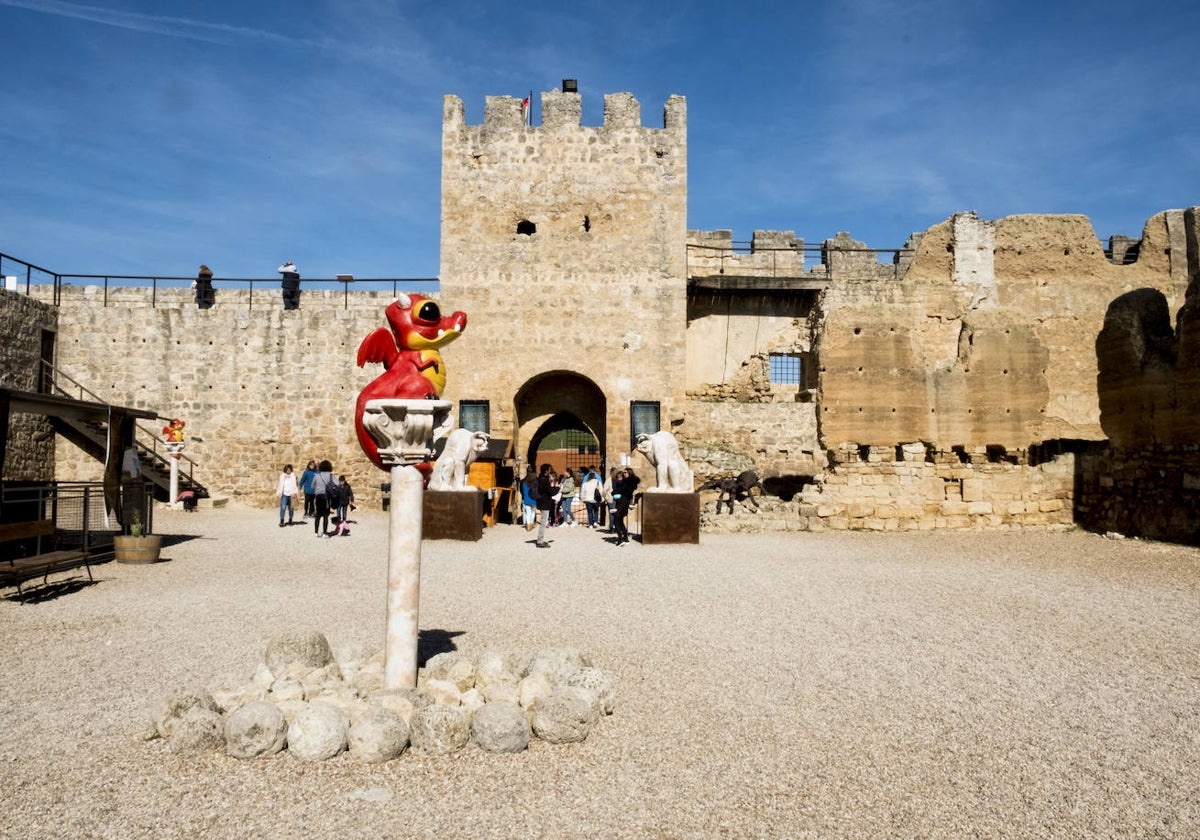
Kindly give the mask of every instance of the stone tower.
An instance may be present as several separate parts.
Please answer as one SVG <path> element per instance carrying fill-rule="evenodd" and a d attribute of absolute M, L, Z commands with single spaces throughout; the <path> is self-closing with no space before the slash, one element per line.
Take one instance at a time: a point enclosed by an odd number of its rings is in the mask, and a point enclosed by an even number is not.
<path fill-rule="evenodd" d="M 664 429 L 682 416 L 685 383 L 687 183 L 685 99 L 674 95 L 666 102 L 662 129 L 642 127 L 639 103 L 628 93 L 606 95 L 602 126 L 582 126 L 581 96 L 577 93 L 553 91 L 541 94 L 541 125 L 525 125 L 520 99 L 488 96 L 482 125 L 466 125 L 462 100 L 449 95 L 444 99 L 443 132 L 440 296 L 446 308 L 468 308 L 468 333 L 446 355 L 451 372 L 445 398 L 487 402 L 492 436 L 514 440 L 514 454 L 524 459 L 545 434 L 571 426 L 594 433 L 609 464 L 629 451 L 631 404 L 657 405 Z"/>

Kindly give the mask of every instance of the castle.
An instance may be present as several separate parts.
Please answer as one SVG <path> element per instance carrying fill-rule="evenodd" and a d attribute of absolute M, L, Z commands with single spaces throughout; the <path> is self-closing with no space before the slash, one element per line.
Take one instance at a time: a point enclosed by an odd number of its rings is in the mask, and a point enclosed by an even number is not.
<path fill-rule="evenodd" d="M 467 333 L 445 351 L 451 399 L 463 425 L 504 441 L 503 464 L 534 463 L 545 440 L 569 440 L 581 463 L 613 466 L 631 454 L 634 434 L 663 428 L 675 432 L 698 479 L 753 470 L 763 477 L 773 501 L 751 527 L 787 530 L 989 528 L 1071 525 L 1189 541 L 1198 539 L 1197 339 L 1193 323 L 1200 290 L 1200 221 L 1195 208 L 1163 211 L 1147 221 L 1140 240 L 1113 239 L 1106 252 L 1084 216 L 1017 216 L 989 221 L 961 212 L 887 253 L 840 234 L 812 249 L 790 232 L 756 231 L 748 248 L 737 246 L 730 232 L 687 230 L 687 117 L 682 96 L 666 101 L 661 128 L 643 127 L 639 104 L 629 93 L 605 96 L 603 125 L 582 126 L 579 93 L 543 92 L 541 126 L 526 126 L 518 98 L 488 97 L 482 124 L 467 125 L 461 100 L 445 96 L 443 113 L 439 300 L 471 317 Z M 245 291 L 221 290 L 218 308 L 198 311 L 188 290 L 111 289 L 65 285 L 55 306 L 46 287 L 0 294 L 0 319 L 8 329 L 2 371 L 8 387 L 30 388 L 30 362 L 44 357 L 106 401 L 187 417 L 190 449 L 213 493 L 269 505 L 281 464 L 328 456 L 369 504 L 386 476 L 366 463 L 355 443 L 350 406 L 375 372 L 354 367 L 356 344 L 380 322 L 389 295 L 373 292 L 308 291 L 298 312 L 247 300 Z M 5 479 L 94 478 L 99 469 L 31 417 L 10 422 Z M 746 527 L 745 517 L 706 518 L 706 527 Z"/>

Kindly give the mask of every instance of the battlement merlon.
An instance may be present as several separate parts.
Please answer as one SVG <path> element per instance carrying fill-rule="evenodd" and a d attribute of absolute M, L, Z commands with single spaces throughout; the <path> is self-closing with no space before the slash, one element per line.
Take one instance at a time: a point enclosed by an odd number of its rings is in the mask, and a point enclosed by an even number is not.
<path fill-rule="evenodd" d="M 559 130 L 582 127 L 582 97 L 578 94 L 554 90 L 541 93 L 541 110 L 542 122 L 540 126 L 525 126 L 520 99 L 509 96 L 488 96 L 485 100 L 485 113 L 481 131 L 494 136 L 501 132 Z M 640 103 L 629 93 L 605 94 L 603 129 L 641 128 Z M 686 100 L 683 96 L 671 95 L 664 106 L 663 131 L 683 137 L 686 133 Z M 445 95 L 443 107 L 443 134 L 466 129 L 465 112 L 462 100 L 455 95 Z"/>

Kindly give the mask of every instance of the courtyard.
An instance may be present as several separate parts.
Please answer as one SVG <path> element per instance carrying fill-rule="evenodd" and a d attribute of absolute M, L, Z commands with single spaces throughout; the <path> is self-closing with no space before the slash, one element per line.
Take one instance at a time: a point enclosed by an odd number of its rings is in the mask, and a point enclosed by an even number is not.
<path fill-rule="evenodd" d="M 247 763 L 218 754 L 183 759 L 144 735 L 167 693 L 254 670 L 271 638 L 290 629 L 318 629 L 335 651 L 383 644 L 388 520 L 384 513 L 359 510 L 350 538 L 316 539 L 310 522 L 279 529 L 274 510 L 235 508 L 156 514 L 156 529 L 169 537 L 160 564 L 95 566 L 96 583 L 21 606 L 10 589 L 1 603 L 0 837 L 882 837 L 1195 837 L 1200 826 L 1200 548 L 1108 538 L 1080 531 L 702 535 L 700 545 L 613 547 L 607 535 L 582 528 L 553 530 L 551 551 L 538 551 L 524 528 L 497 525 L 475 543 L 428 541 L 423 546 L 421 621 L 423 654 L 577 647 L 616 679 L 617 707 L 581 745 L 533 743 L 525 753 L 495 756 L 472 746 L 447 758 L 406 753 L 384 765 L 362 765 L 347 756 L 307 765 L 286 754 Z"/>

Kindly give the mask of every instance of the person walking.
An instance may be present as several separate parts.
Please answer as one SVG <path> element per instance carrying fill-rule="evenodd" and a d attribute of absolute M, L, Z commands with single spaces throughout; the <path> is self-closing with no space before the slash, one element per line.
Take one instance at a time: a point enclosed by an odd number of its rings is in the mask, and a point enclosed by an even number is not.
<path fill-rule="evenodd" d="M 536 547 L 549 549 L 550 545 L 545 539 L 545 530 L 549 519 L 556 505 L 554 497 L 557 493 L 557 489 L 550 464 L 542 464 L 537 479 L 537 496 L 538 530 L 536 542 Z"/>
<path fill-rule="evenodd" d="M 312 482 L 315 496 L 314 531 L 318 537 L 328 538 L 330 507 L 329 490 L 337 491 L 337 479 L 333 476 L 331 463 L 327 460 L 322 460 L 318 467 L 318 471 Z"/>
<path fill-rule="evenodd" d="M 292 524 L 294 516 L 293 498 L 297 492 L 297 483 L 292 464 L 286 464 L 281 472 L 277 485 L 276 495 L 280 499 L 279 520 L 279 527 L 285 527 L 285 511 L 287 516 L 287 525 Z"/>
<path fill-rule="evenodd" d="M 640 480 L 629 468 L 623 468 L 612 486 L 612 495 L 615 505 L 614 524 L 617 536 L 616 545 L 621 546 L 630 542 L 626 521 L 630 505 Z"/>
<path fill-rule="evenodd" d="M 299 481 L 299 489 L 304 493 L 304 518 L 312 518 L 315 514 L 315 496 L 313 486 L 313 481 L 317 473 L 317 462 L 310 459 Z"/>

